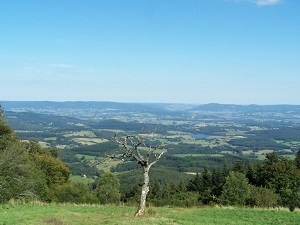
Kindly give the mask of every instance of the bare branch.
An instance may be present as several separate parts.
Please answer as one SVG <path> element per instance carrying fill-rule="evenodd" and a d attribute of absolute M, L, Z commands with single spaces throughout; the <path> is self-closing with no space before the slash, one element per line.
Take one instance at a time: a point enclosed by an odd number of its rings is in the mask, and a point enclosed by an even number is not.
<path fill-rule="evenodd" d="M 145 141 L 149 136 L 154 134 L 154 131 L 146 133 L 141 132 L 137 134 L 127 135 L 122 138 L 118 138 L 116 134 L 112 139 L 125 149 L 125 153 L 122 155 L 133 158 L 143 167 L 144 171 L 143 173 L 144 177 L 144 182 L 142 186 L 141 198 L 140 203 L 138 210 L 135 214 L 135 218 L 137 216 L 143 215 L 145 209 L 147 194 L 149 191 L 149 171 L 152 165 L 154 165 L 162 156 L 166 151 L 164 148 L 158 155 L 154 152 L 164 146 L 164 143 L 158 145 L 152 148 L 151 144 L 148 148 Z M 139 147 L 143 146 L 147 148 L 147 152 L 144 157 L 139 149 Z M 150 164 L 149 161 L 153 161 Z"/>
<path fill-rule="evenodd" d="M 149 164 L 149 168 L 153 165 L 158 161 L 159 161 L 159 160 L 162 156 L 167 150 L 163 150 L 159 155 L 155 154 L 155 160 Z"/>
<path fill-rule="evenodd" d="M 131 136 L 127 136 L 123 138 L 125 139 L 123 141 L 122 139 L 117 137 L 117 133 L 112 139 L 122 146 L 123 146 L 124 150 L 125 148 L 125 154 L 124 152 L 123 156 L 130 157 L 131 157 L 138 161 L 142 161 L 144 159 L 142 159 L 140 154 L 138 154 L 138 156 L 135 155 L 130 148 L 130 147 L 127 142 L 129 140 L 131 144 L 134 143 L 129 137 Z"/>
<path fill-rule="evenodd" d="M 131 136 L 126 136 L 126 140 L 128 140 L 130 142 L 139 158 L 142 160 L 144 160 L 144 159 L 141 154 L 138 148 L 143 142 L 138 135 L 134 136 L 135 135 L 129 135 Z M 136 142 L 135 144 L 134 138 L 137 138 L 138 140 L 137 144 Z"/>
<path fill-rule="evenodd" d="M 118 137 L 116 133 L 113 138 L 111 139 L 115 141 L 125 149 L 125 153 L 122 156 L 130 157 L 135 159 L 141 166 L 145 167 L 149 165 L 149 164 L 150 156 L 153 155 L 154 161 L 150 163 L 152 165 L 157 161 L 158 161 L 163 153 L 158 154 L 160 155 L 155 154 L 155 151 L 164 146 L 164 143 L 158 145 L 153 148 L 151 145 L 148 147 L 145 142 L 146 138 L 154 134 L 154 131 L 148 132 L 148 133 L 141 131 L 140 133 L 136 134 L 130 134 L 122 137 Z M 141 154 L 140 147 L 142 146 L 148 148 L 148 152 L 144 156 Z M 115 156 L 111 156 L 111 158 L 116 158 Z"/>

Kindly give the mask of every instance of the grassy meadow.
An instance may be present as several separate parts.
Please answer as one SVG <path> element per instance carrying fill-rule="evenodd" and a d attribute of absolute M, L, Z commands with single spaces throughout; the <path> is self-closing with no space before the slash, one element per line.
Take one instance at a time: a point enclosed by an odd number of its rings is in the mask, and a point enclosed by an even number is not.
<path fill-rule="evenodd" d="M 300 211 L 291 213 L 287 210 L 242 209 L 226 208 L 171 208 L 167 207 L 161 208 L 156 208 L 152 207 L 148 208 L 144 216 L 139 218 L 134 218 L 133 215 L 136 209 L 135 207 L 121 206 L 104 206 L 96 205 L 92 206 L 84 205 L 60 204 L 52 204 L 36 203 L 34 204 L 12 204 L 2 205 L 0 209 L 0 225 L 20 224 L 25 225 L 68 225 L 78 225 L 89 224 L 87 225 L 110 224 L 130 225 L 139 224 L 155 225 L 162 224 L 178 225 L 213 224 L 220 224 L 224 225 L 229 224 L 241 225 L 250 224 L 260 225 L 273 224 L 287 224 L 285 225 L 299 224 L 300 218 Z"/>

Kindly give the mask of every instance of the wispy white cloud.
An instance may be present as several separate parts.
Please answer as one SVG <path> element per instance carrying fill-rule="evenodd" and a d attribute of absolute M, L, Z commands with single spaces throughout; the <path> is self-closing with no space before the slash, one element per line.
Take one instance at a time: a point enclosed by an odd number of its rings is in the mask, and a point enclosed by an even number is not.
<path fill-rule="evenodd" d="M 237 3 L 242 2 L 247 2 L 255 4 L 258 6 L 266 6 L 275 5 L 279 4 L 283 2 L 283 0 L 230 0 Z"/>
<path fill-rule="evenodd" d="M 278 4 L 282 2 L 282 0 L 256 0 L 255 3 L 256 5 L 261 6 L 274 5 Z"/>
<path fill-rule="evenodd" d="M 73 68 L 74 66 L 73 65 L 65 64 L 49 64 L 50 67 L 59 68 Z"/>

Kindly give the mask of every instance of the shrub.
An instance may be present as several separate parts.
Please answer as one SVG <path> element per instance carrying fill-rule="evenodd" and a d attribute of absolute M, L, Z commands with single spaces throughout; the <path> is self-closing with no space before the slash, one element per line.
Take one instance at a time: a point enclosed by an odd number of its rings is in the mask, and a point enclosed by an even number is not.
<path fill-rule="evenodd" d="M 269 208 L 278 206 L 278 203 L 280 199 L 280 196 L 273 191 L 269 189 L 263 187 L 259 187 L 251 186 L 251 193 L 248 203 L 251 206 L 257 206 L 263 208 Z"/>

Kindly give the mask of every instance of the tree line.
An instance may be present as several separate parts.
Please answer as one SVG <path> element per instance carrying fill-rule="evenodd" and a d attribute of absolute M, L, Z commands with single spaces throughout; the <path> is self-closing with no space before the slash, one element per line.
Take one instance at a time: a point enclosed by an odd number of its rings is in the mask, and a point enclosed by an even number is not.
<path fill-rule="evenodd" d="M 175 183 L 155 180 L 152 184 L 149 193 L 148 202 L 156 206 L 162 206 L 169 205 L 185 207 L 222 204 L 221 205 L 259 207 L 267 208 L 283 206 L 281 207 L 288 207 L 292 212 L 296 207 L 300 209 L 300 149 L 295 159 L 279 158 L 276 152 L 268 153 L 265 160 L 261 163 L 257 162 L 244 164 L 237 160 L 233 166 L 229 167 L 225 163 L 223 167 L 211 168 L 205 167 L 201 173 L 196 173 L 192 179 Z M 139 194 L 140 186 L 137 184 L 127 191 L 121 190 L 121 201 L 128 203 L 132 203 L 136 202 Z"/>

